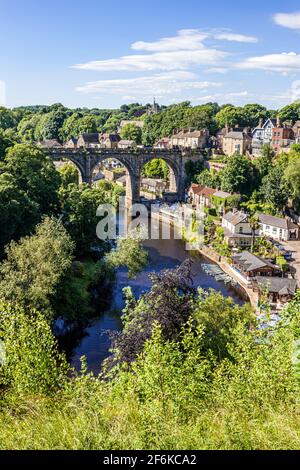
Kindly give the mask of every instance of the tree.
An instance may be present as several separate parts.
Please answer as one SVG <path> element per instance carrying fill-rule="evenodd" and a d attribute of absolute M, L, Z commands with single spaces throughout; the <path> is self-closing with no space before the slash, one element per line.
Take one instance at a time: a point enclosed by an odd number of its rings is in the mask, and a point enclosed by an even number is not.
<path fill-rule="evenodd" d="M 262 155 L 256 160 L 256 164 L 260 175 L 261 180 L 262 179 L 267 175 L 268 175 L 271 170 L 273 166 L 273 160 L 275 156 L 275 152 L 269 144 L 265 145 L 264 144 L 262 151 Z"/>
<path fill-rule="evenodd" d="M 287 186 L 290 188 L 291 192 L 296 208 L 300 208 L 300 157 L 295 159 L 292 158 L 289 163 L 284 173 L 284 179 L 287 183 Z"/>
<path fill-rule="evenodd" d="M 109 191 L 102 190 L 101 187 L 95 188 L 85 184 L 80 185 L 70 184 L 71 185 L 61 187 L 59 193 L 61 209 L 63 214 L 62 218 L 64 225 L 68 231 L 76 245 L 76 250 L 79 255 L 90 251 L 92 245 L 97 245 L 99 241 L 96 234 L 96 229 L 98 221 L 96 214 L 99 205 L 107 202 L 112 203 Z"/>
<path fill-rule="evenodd" d="M 30 144 L 18 144 L 8 149 L 1 171 L 11 174 L 19 190 L 24 192 L 32 202 L 38 204 L 40 215 L 54 213 L 58 208 L 58 197 L 57 193 L 60 185 L 60 178 L 59 174 L 56 170 L 52 160 L 46 156 L 42 149 Z"/>
<path fill-rule="evenodd" d="M 44 315 L 34 310 L 28 312 L 19 306 L 14 306 L 0 302 L 0 338 L 5 345 L 6 353 L 6 362 L 0 366 L 0 380 L 1 388 L 4 388 L 17 396 L 34 395 L 51 395 L 61 389 L 66 382 L 69 367 L 63 355 L 59 353 L 57 343 L 51 331 L 51 327 Z"/>
<path fill-rule="evenodd" d="M 250 327 L 255 325 L 255 319 L 251 307 L 247 304 L 240 306 L 234 303 L 233 298 L 225 298 L 219 293 L 213 291 L 207 292 L 201 291 L 196 303 L 193 315 L 199 324 L 204 328 L 203 345 L 206 355 L 210 350 L 218 360 L 230 357 L 230 345 L 233 345 L 236 326 L 239 321 Z"/>
<path fill-rule="evenodd" d="M 228 158 L 227 164 L 221 174 L 221 184 L 222 190 L 232 193 L 236 192 L 243 194 L 250 194 L 253 190 L 255 178 L 254 173 L 254 167 L 250 160 L 247 157 L 239 155 L 234 155 Z"/>
<path fill-rule="evenodd" d="M 25 192 L 19 188 L 18 184 L 10 173 L 2 173 L 0 176 L 0 218 L 1 222 L 0 235 L 0 257 L 2 256 L 4 246 L 8 244 L 11 240 L 17 240 L 21 237 L 31 232 L 36 224 L 39 222 L 40 216 L 39 206 L 35 201 L 31 200 Z"/>
<path fill-rule="evenodd" d="M 188 185 L 193 182 L 195 182 L 196 179 L 199 175 L 204 170 L 204 166 L 203 162 L 199 161 L 200 162 L 192 162 L 190 161 L 185 164 L 186 181 L 186 185 Z"/>
<path fill-rule="evenodd" d="M 61 176 L 61 182 L 62 186 L 66 187 L 70 184 L 74 184 L 78 185 L 79 183 L 79 174 L 78 170 L 73 163 L 67 163 L 58 169 Z"/>
<path fill-rule="evenodd" d="M 265 201 L 273 206 L 278 212 L 282 212 L 287 202 L 290 195 L 290 191 L 284 179 L 284 169 L 283 165 L 277 164 L 271 169 L 268 175 L 264 177 L 262 181 L 261 192 L 263 194 Z"/>
<path fill-rule="evenodd" d="M 145 164 L 145 165 L 143 169 L 143 175 L 147 178 L 158 178 L 162 179 L 167 180 L 169 172 L 169 168 L 167 164 L 164 160 L 160 159 L 152 159 L 149 163 Z"/>
<path fill-rule="evenodd" d="M 6 152 L 8 148 L 14 145 L 14 144 L 13 140 L 2 131 L 0 129 L 0 161 L 4 159 Z"/>
<path fill-rule="evenodd" d="M 62 278 L 71 265 L 74 245 L 70 237 L 60 221 L 53 218 L 45 218 L 42 223 L 37 226 L 35 234 L 29 237 L 22 238 L 18 243 L 14 242 L 10 243 L 6 250 L 6 258 L 0 266 L 0 297 L 1 299 L 14 305 L 21 306 L 24 310 L 28 311 L 36 309 L 42 311 L 49 319 L 53 318 L 52 306 L 51 302 L 55 294 L 55 289 Z"/>
<path fill-rule="evenodd" d="M 60 140 L 60 130 L 64 122 L 67 117 L 67 115 L 63 108 L 59 108 L 55 110 L 54 110 L 48 114 L 45 120 L 42 131 L 41 132 L 43 139 L 53 139 Z"/>
<path fill-rule="evenodd" d="M 0 107 L 0 129 L 5 130 L 10 128 L 15 127 L 16 123 L 15 117 L 13 112 L 10 110 L 6 108 L 2 107 Z"/>
<path fill-rule="evenodd" d="M 242 108 L 236 107 L 232 105 L 226 105 L 228 106 L 224 107 L 217 113 L 216 118 L 219 127 L 224 128 L 227 124 L 229 127 L 233 127 L 236 125 L 242 126 L 242 127 L 246 125 L 245 119 Z"/>
<path fill-rule="evenodd" d="M 106 256 L 106 261 L 108 265 L 115 269 L 119 267 L 128 267 L 128 277 L 132 278 L 136 277 L 139 272 L 147 265 L 148 259 L 148 253 L 142 246 L 143 238 L 139 232 L 135 231 L 133 234 L 132 232 L 126 237 L 122 237 L 118 239 L 116 248 L 112 251 Z"/>
<path fill-rule="evenodd" d="M 213 188 L 217 188 L 216 189 L 221 187 L 221 177 L 220 173 L 214 170 L 210 171 L 206 169 L 196 176 L 196 182 L 201 185 Z"/>
<path fill-rule="evenodd" d="M 291 104 L 284 107 L 279 111 L 278 116 L 283 122 L 289 121 L 294 123 L 296 121 L 300 119 L 300 100 L 297 100 Z"/>
<path fill-rule="evenodd" d="M 249 217 L 249 223 L 251 230 L 252 237 L 251 242 L 251 251 L 253 254 L 255 241 L 256 232 L 259 230 L 260 226 L 259 218 L 257 216 L 253 215 Z"/>
<path fill-rule="evenodd" d="M 128 123 L 122 127 L 121 134 L 121 138 L 127 140 L 132 140 L 137 144 L 141 144 L 142 135 L 142 131 L 141 128 L 132 123 Z"/>

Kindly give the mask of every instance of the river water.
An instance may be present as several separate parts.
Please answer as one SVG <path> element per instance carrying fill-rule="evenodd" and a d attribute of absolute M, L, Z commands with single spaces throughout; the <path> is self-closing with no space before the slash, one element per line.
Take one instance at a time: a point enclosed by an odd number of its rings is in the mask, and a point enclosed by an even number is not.
<path fill-rule="evenodd" d="M 98 373 L 100 369 L 102 361 L 109 355 L 110 341 L 108 331 L 115 331 L 121 329 L 120 315 L 124 306 L 124 301 L 122 293 L 122 289 L 127 286 L 131 287 L 134 294 L 137 297 L 151 287 L 151 283 L 148 277 L 149 273 L 178 267 L 182 262 L 188 258 L 193 260 L 192 268 L 194 285 L 206 289 L 212 288 L 220 292 L 225 296 L 230 296 L 234 299 L 236 303 L 243 304 L 245 300 L 239 291 L 220 282 L 209 276 L 202 271 L 201 264 L 211 262 L 198 254 L 187 252 L 183 241 L 172 238 L 169 240 L 148 240 L 143 243 L 149 254 L 149 262 L 146 268 L 138 275 L 136 279 L 128 279 L 127 273 L 125 269 L 119 269 L 117 272 L 110 309 L 99 313 L 98 317 L 91 321 L 88 327 L 81 331 L 76 345 L 69 354 L 71 363 L 77 370 L 80 369 L 80 357 L 86 356 L 89 370 Z"/>

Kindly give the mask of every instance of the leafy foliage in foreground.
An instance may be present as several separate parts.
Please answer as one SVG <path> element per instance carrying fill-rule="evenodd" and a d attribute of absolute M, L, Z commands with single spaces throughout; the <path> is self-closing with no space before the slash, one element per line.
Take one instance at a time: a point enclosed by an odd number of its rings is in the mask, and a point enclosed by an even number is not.
<path fill-rule="evenodd" d="M 197 295 L 181 277 L 189 268 L 185 264 L 179 271 L 164 273 L 162 282 L 170 286 L 165 297 L 163 287 L 155 304 L 155 296 L 159 287 L 155 282 L 150 295 L 152 314 L 148 313 L 147 335 L 137 345 L 133 344 L 133 353 L 127 367 L 117 366 L 108 381 L 88 373 L 84 361 L 81 375 L 70 375 L 63 359 L 58 353 L 48 325 L 39 313 L 32 318 L 20 309 L 6 305 L 0 307 L 1 324 L 0 335 L 7 347 L 8 361 L 0 370 L 2 408 L 0 414 L 1 449 L 266 449 L 298 449 L 300 444 L 299 396 L 300 392 L 299 371 L 295 355 L 295 341 L 299 336 L 300 297 L 296 297 L 283 314 L 282 320 L 275 328 L 257 329 L 247 308 L 232 305 L 215 292 Z M 125 331 L 135 325 L 143 327 L 136 318 L 142 318 L 143 296 L 139 302 L 128 301 L 125 316 Z M 181 304 L 185 319 L 174 330 L 176 334 L 170 334 L 172 305 L 175 319 L 177 306 Z M 169 304 L 169 310 L 164 314 L 163 306 Z M 176 303 L 169 302 L 171 291 Z"/>

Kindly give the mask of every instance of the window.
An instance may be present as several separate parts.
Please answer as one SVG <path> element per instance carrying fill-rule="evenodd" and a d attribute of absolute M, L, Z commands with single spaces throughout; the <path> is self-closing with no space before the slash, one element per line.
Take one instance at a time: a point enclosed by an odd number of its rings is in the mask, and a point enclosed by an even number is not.
<path fill-rule="evenodd" d="M 242 234 L 243 234 L 243 229 L 242 225 L 239 229 L 239 233 Z"/>

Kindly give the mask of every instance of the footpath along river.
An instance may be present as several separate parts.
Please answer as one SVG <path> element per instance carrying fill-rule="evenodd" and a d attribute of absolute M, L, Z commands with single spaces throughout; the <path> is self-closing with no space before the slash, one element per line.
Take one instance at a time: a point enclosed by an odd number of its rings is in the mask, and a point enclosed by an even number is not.
<path fill-rule="evenodd" d="M 159 272 L 165 269 L 170 269 L 178 267 L 182 262 L 188 258 L 193 260 L 192 270 L 194 286 L 206 289 L 212 288 L 220 292 L 225 296 L 229 296 L 233 298 L 235 302 L 241 304 L 245 302 L 245 298 L 239 290 L 216 280 L 205 273 L 202 269 L 202 263 L 212 263 L 202 256 L 196 253 L 190 253 L 185 250 L 185 243 L 181 240 L 172 239 L 168 240 L 148 240 L 144 242 L 144 247 L 149 251 L 149 262 L 145 269 L 138 275 L 136 279 L 128 279 L 126 269 L 119 269 L 117 272 L 110 309 L 99 313 L 98 317 L 91 321 L 88 327 L 81 333 L 76 346 L 69 353 L 72 365 L 78 370 L 80 367 L 80 360 L 81 356 L 86 356 L 89 370 L 98 373 L 100 369 L 101 363 L 109 354 L 110 342 L 108 330 L 116 331 L 121 329 L 120 315 L 124 306 L 124 301 L 122 293 L 122 289 L 127 286 L 131 287 L 134 294 L 137 297 L 151 287 L 151 283 L 148 276 L 152 272 Z"/>

